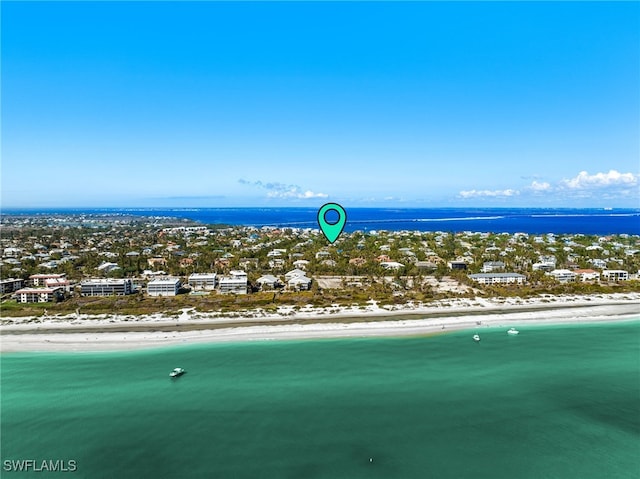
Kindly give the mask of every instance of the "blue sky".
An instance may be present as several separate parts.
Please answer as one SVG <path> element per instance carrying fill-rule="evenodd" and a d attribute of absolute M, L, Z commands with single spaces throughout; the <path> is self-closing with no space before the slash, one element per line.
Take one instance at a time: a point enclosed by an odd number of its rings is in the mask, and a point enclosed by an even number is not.
<path fill-rule="evenodd" d="M 8 207 L 76 206 L 314 206 L 335 200 L 347 207 L 388 205 L 414 207 L 467 206 L 640 207 L 640 3 L 600 3 L 326 2 L 62 3 L 2 2 L 2 205 Z"/>

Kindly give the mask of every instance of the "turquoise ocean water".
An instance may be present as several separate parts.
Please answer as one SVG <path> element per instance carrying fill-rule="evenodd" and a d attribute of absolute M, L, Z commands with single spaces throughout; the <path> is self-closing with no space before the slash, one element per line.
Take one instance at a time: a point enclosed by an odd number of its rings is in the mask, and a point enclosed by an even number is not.
<path fill-rule="evenodd" d="M 412 338 L 317 340 L 203 345 L 131 352 L 56 354 L 4 354 L 1 366 L 1 477 L 168 478 L 546 478 L 640 478 L 640 321 L 581 326 L 520 327 L 521 335 L 509 338 L 503 329 L 480 330 L 482 341 L 474 344 L 471 331 Z M 16 472 L 7 470 L 5 461 L 26 459 L 76 461 L 76 472 Z M 171 381 L 167 373 L 176 366 L 187 368 L 187 375 Z"/>

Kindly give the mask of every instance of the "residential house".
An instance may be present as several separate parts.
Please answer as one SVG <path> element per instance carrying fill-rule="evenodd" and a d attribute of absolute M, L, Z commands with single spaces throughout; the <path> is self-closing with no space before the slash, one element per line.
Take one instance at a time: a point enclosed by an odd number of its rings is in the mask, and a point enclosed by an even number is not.
<path fill-rule="evenodd" d="M 598 258 L 590 260 L 591 265 L 596 268 L 600 269 L 604 269 L 607 267 L 607 263 L 605 260 Z"/>
<path fill-rule="evenodd" d="M 482 273 L 489 273 L 504 270 L 505 266 L 505 263 L 501 261 L 491 261 L 487 262 L 484 262 L 483 265 L 482 269 Z"/>
<path fill-rule="evenodd" d="M 152 258 L 148 258 L 147 261 L 149 267 L 153 268 L 159 265 L 160 266 L 166 266 L 167 261 L 165 258 L 159 257 L 154 257 Z"/>
<path fill-rule="evenodd" d="M 430 270 L 434 270 L 437 268 L 437 264 L 433 262 L 429 261 L 416 261 L 415 266 L 420 270 L 425 271 Z"/>
<path fill-rule="evenodd" d="M 466 270 L 467 268 L 467 263 L 464 261 L 449 261 L 448 263 L 448 267 L 452 270 Z"/>
<path fill-rule="evenodd" d="M 180 267 L 185 268 L 187 268 L 193 266 L 194 262 L 194 259 L 192 258 L 186 257 L 188 258 L 181 258 L 179 262 Z"/>
<path fill-rule="evenodd" d="M 576 275 L 578 281 L 600 281 L 600 273 L 592 269 L 577 269 L 573 271 Z"/>
<path fill-rule="evenodd" d="M 544 261 L 542 262 L 534 263 L 532 266 L 532 270 L 535 271 L 542 271 L 549 272 L 555 269 L 556 264 L 557 263 L 548 261 Z"/>
<path fill-rule="evenodd" d="M 241 258 L 239 261 L 239 266 L 246 269 L 251 268 L 255 268 L 257 267 L 259 262 L 257 258 Z"/>
<path fill-rule="evenodd" d="M 282 258 L 274 258 L 270 260 L 269 259 L 268 264 L 269 268 L 274 269 L 284 268 L 285 264 L 285 260 Z"/>
<path fill-rule="evenodd" d="M 255 281 L 259 286 L 261 290 L 270 290 L 283 286 L 282 282 L 278 277 L 271 275 L 263 275 Z"/>
<path fill-rule="evenodd" d="M 21 248 L 11 247 L 7 247 L 9 248 L 4 248 L 3 253 L 3 257 L 12 257 L 16 258 L 22 254 L 23 250 Z"/>
<path fill-rule="evenodd" d="M 310 289 L 312 281 L 311 279 L 303 275 L 301 276 L 296 276 L 291 278 L 287 283 L 288 287 L 293 290 L 306 290 Z"/>
<path fill-rule="evenodd" d="M 306 270 L 307 266 L 309 263 L 309 261 L 308 260 L 300 259 L 298 260 L 297 260 L 292 263 L 295 269 L 296 268 L 302 270 Z"/>
<path fill-rule="evenodd" d="M 302 276 L 302 277 L 306 276 L 306 272 L 302 270 L 298 269 L 295 269 L 290 271 L 285 274 L 285 281 L 289 282 L 289 281 L 295 277 L 297 277 Z"/>
<path fill-rule="evenodd" d="M 359 257 L 355 257 L 357 258 L 352 258 L 349 260 L 349 264 L 357 266 L 362 266 L 367 263 L 366 259 Z"/>
<path fill-rule="evenodd" d="M 120 268 L 117 263 L 105 262 L 104 262 L 99 266 L 98 265 L 97 270 L 107 274 L 115 270 L 120 269 Z"/>
<path fill-rule="evenodd" d="M 398 270 L 404 267 L 405 265 L 401 263 L 392 261 L 385 261 L 380 263 L 380 267 L 381 266 L 386 269 L 393 270 Z"/>

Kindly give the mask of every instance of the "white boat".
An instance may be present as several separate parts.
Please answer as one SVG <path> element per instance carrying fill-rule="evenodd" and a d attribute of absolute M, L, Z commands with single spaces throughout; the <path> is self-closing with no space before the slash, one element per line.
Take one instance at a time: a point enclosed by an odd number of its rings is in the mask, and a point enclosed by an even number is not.
<path fill-rule="evenodd" d="M 174 368 L 173 371 L 170 372 L 170 377 L 176 377 L 180 376 L 185 373 L 185 370 L 182 368 Z"/>
<path fill-rule="evenodd" d="M 510 328 L 507 332 L 507 334 L 512 335 L 518 335 L 519 333 L 519 331 L 514 328 Z"/>
<path fill-rule="evenodd" d="M 474 334 L 476 335 L 473 335 L 473 340 L 477 342 L 481 341 L 480 340 L 480 336 L 478 334 Z"/>

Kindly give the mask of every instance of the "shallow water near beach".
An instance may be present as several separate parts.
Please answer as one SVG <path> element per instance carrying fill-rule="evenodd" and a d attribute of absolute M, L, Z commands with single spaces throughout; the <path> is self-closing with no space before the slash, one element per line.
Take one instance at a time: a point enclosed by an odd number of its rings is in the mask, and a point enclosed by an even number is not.
<path fill-rule="evenodd" d="M 503 328 L 477 330 L 483 340 L 474 344 L 471 331 L 410 338 L 279 341 L 214 344 L 128 352 L 57 354 L 6 354 L 2 356 L 1 383 L 2 477 L 175 478 L 536 478 L 636 478 L 640 468 L 640 321 L 572 326 L 519 326 L 520 334 L 511 338 Z M 28 460 L 76 461 L 76 472 L 15 472 L 7 469 L 7 461 Z M 187 369 L 185 376 L 171 380 L 167 373 L 177 366 Z"/>

